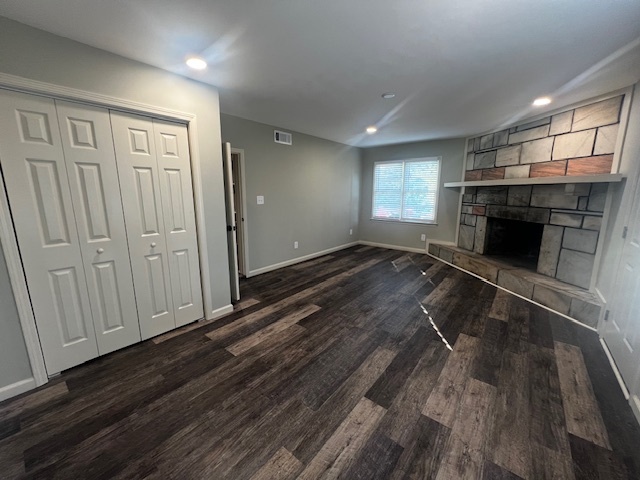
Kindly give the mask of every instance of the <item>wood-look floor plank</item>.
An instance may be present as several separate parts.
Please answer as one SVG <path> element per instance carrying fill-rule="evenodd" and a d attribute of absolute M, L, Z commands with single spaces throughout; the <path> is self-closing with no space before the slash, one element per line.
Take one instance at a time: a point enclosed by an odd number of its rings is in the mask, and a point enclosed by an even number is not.
<path fill-rule="evenodd" d="M 514 297 L 508 292 L 502 289 L 497 288 L 495 292 L 495 296 L 493 301 L 489 315 L 491 318 L 502 321 L 508 321 L 509 317 L 510 307 L 511 301 Z"/>
<path fill-rule="evenodd" d="M 402 453 L 403 448 L 376 430 L 363 447 L 353 465 L 347 470 L 342 472 L 337 478 L 345 480 L 380 480 L 388 478 L 393 471 L 398 460 Z"/>
<path fill-rule="evenodd" d="M 543 347 L 534 346 L 528 353 L 529 361 L 528 365 L 530 412 L 530 439 L 538 444 L 570 457 L 570 451 L 563 406 L 560 384 L 554 351 Z"/>
<path fill-rule="evenodd" d="M 441 262 L 437 262 L 427 266 L 425 269 L 419 269 L 420 275 L 416 274 L 414 279 L 409 282 L 400 288 L 398 292 L 402 294 L 413 295 L 433 278 L 433 276 L 445 268 L 447 265 Z"/>
<path fill-rule="evenodd" d="M 506 341 L 505 350 L 511 352 L 519 354 L 524 354 L 529 350 L 530 314 L 530 308 L 528 303 L 523 300 L 515 297 L 512 302 L 508 324 L 507 343 Z"/>
<path fill-rule="evenodd" d="M 522 478 L 512 473 L 489 461 L 485 461 L 483 468 L 482 475 L 482 480 L 522 480 Z M 536 477 L 534 478 L 545 479 L 554 479 L 561 480 L 562 477 L 545 476 Z"/>
<path fill-rule="evenodd" d="M 369 390 L 366 394 L 366 397 L 386 409 L 390 407 L 393 401 L 420 359 L 425 348 L 433 337 L 433 333 L 428 331 L 425 327 L 420 327 L 401 351 L 394 359 L 377 381 Z"/>
<path fill-rule="evenodd" d="M 421 416 L 421 411 L 424 404 L 424 399 L 429 397 L 443 368 L 449 353 L 448 349 L 440 342 L 436 340 L 431 340 L 422 353 L 421 357 L 400 391 L 391 404 L 380 426 L 380 430 L 392 440 L 405 448 L 409 447 L 419 434 L 418 422 Z"/>
<path fill-rule="evenodd" d="M 570 435 L 570 443 L 575 475 L 575 480 L 626 480 L 632 478 L 629 473 L 622 459 L 616 454 L 589 441 L 574 435 Z"/>
<path fill-rule="evenodd" d="M 529 436 L 531 416 L 529 396 L 528 359 L 526 355 L 506 351 L 504 353 L 491 425 L 491 433 L 488 439 L 487 459 L 511 472 L 524 478 L 530 478 L 531 466 L 531 452 Z"/>
<path fill-rule="evenodd" d="M 276 453 L 262 468 L 251 477 L 251 480 L 287 480 L 294 479 L 303 466 L 301 462 L 294 457 L 289 451 L 282 447 Z"/>
<path fill-rule="evenodd" d="M 476 479 L 481 477 L 484 460 L 484 452 L 489 434 L 489 428 L 496 395 L 496 388 L 492 386 L 474 379 L 469 379 L 460 402 L 459 410 L 446 446 L 444 455 L 436 479 L 443 480 L 454 478 L 459 479 Z"/>
<path fill-rule="evenodd" d="M 546 479 L 569 480 L 575 480 L 575 477 L 571 452 L 561 453 L 541 445 L 534 441 L 531 442 L 532 457 L 532 462 L 531 479 Z"/>
<path fill-rule="evenodd" d="M 479 342 L 478 338 L 470 337 L 461 333 L 438 379 L 437 385 L 431 393 L 422 410 L 423 414 L 450 428 L 453 426 L 462 395 L 473 364 Z"/>
<path fill-rule="evenodd" d="M 297 458 L 306 463 L 315 455 L 364 394 L 379 377 L 395 357 L 396 353 L 378 346 L 358 368 L 327 400 L 320 408 L 308 418 L 308 427 L 299 438 L 290 438 L 287 444 Z"/>
<path fill-rule="evenodd" d="M 439 283 L 435 289 L 434 289 L 427 295 L 421 300 L 423 304 L 433 305 L 437 305 L 441 303 L 444 297 L 448 295 L 451 289 L 455 287 L 457 283 L 455 276 L 448 276 Z"/>
<path fill-rule="evenodd" d="M 492 385 L 497 386 L 502 360 L 502 355 L 506 345 L 508 328 L 506 322 L 489 317 L 486 319 L 483 333 L 480 342 L 478 353 L 475 359 L 471 376 L 476 379 Z"/>
<path fill-rule="evenodd" d="M 359 452 L 386 412 L 384 408 L 366 398 L 362 398 L 356 406 L 307 466 L 297 479 L 301 480 L 336 479 L 344 471 L 348 469 Z"/>
<path fill-rule="evenodd" d="M 319 306 L 311 304 L 304 306 L 299 310 L 297 310 L 285 316 L 279 320 L 231 345 L 225 349 L 234 355 L 237 356 L 243 353 L 271 337 L 278 335 L 285 330 L 305 318 L 320 310 Z"/>
<path fill-rule="evenodd" d="M 435 478 L 441 465 L 450 433 L 449 428 L 421 414 L 415 424 L 415 433 L 411 442 L 406 445 L 391 476 L 392 480 L 419 480 Z"/>
<path fill-rule="evenodd" d="M 571 345 L 560 342 L 555 342 L 555 351 L 566 422 L 568 432 L 609 450 L 611 447 L 608 436 L 592 386 L 580 349 Z"/>

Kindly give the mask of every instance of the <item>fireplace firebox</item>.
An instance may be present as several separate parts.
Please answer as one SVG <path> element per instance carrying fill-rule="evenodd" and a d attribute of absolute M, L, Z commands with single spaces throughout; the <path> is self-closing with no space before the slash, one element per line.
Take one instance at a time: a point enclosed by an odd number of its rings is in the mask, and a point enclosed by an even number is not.
<path fill-rule="evenodd" d="M 544 225 L 536 223 L 515 220 L 496 218 L 487 218 L 487 234 L 484 254 L 507 259 L 511 264 L 536 271 L 543 233 Z"/>

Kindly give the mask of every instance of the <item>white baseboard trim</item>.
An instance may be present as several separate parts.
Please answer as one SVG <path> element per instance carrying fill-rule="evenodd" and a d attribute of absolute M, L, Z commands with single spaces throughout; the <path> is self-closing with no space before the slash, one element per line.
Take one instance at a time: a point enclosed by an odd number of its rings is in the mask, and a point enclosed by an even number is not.
<path fill-rule="evenodd" d="M 549 307 L 541 304 L 533 300 L 511 291 L 488 280 L 474 273 L 464 269 L 431 254 L 427 253 L 431 257 L 459 270 L 495 287 L 505 291 L 530 303 L 534 304 L 566 319 L 581 327 L 592 331 L 597 332 L 597 329 L 584 324 L 560 312 L 556 311 Z"/>
<path fill-rule="evenodd" d="M 207 320 L 213 320 L 220 317 L 232 312 L 233 312 L 233 306 L 232 304 L 228 304 L 227 306 L 221 307 L 210 312 L 206 319 Z"/>
<path fill-rule="evenodd" d="M 606 305 L 607 303 L 605 296 L 602 293 L 599 288 L 595 287 L 594 290 L 594 292 L 598 297 L 600 301 L 603 305 Z"/>
<path fill-rule="evenodd" d="M 33 389 L 37 387 L 35 379 L 32 377 L 27 379 L 19 381 L 1 388 L 0 389 L 0 401 L 2 401 L 16 396 L 26 392 Z"/>
<path fill-rule="evenodd" d="M 341 245 L 307 255 L 264 267 L 254 270 L 250 270 L 248 273 L 247 278 L 251 277 L 296 264 L 341 250 L 360 244 L 362 242 L 352 242 L 350 243 Z"/>
<path fill-rule="evenodd" d="M 616 377 L 623 393 L 625 397 L 625 399 L 629 400 L 630 396 L 629 392 L 620 373 L 611 353 L 603 338 L 600 338 L 600 342 L 604 351 L 608 358 L 609 362 Z"/>
<path fill-rule="evenodd" d="M 367 241 L 359 241 L 358 244 L 363 245 L 376 247 L 390 249 L 410 252 L 415 253 L 427 253 L 427 248 L 423 249 L 412 247 L 401 246 L 397 245 L 385 244 Z"/>

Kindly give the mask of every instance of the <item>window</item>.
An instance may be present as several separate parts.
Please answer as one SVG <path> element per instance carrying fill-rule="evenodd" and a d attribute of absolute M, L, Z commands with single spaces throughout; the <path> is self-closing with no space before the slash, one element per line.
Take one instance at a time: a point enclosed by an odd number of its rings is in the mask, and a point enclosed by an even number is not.
<path fill-rule="evenodd" d="M 375 162 L 374 170 L 372 219 L 422 223 L 436 223 L 437 205 L 440 165 L 441 157 L 425 158 L 393 161 Z"/>

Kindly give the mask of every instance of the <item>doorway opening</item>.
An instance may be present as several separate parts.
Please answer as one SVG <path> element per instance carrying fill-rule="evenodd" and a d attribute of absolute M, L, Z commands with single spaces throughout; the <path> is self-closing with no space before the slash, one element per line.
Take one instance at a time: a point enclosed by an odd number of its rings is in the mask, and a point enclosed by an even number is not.
<path fill-rule="evenodd" d="M 237 228 L 237 244 L 238 272 L 241 277 L 248 277 L 248 257 L 246 217 L 245 208 L 246 203 L 245 199 L 244 182 L 244 151 L 241 149 L 231 148 L 231 160 L 234 204 L 235 208 L 234 215 Z"/>

